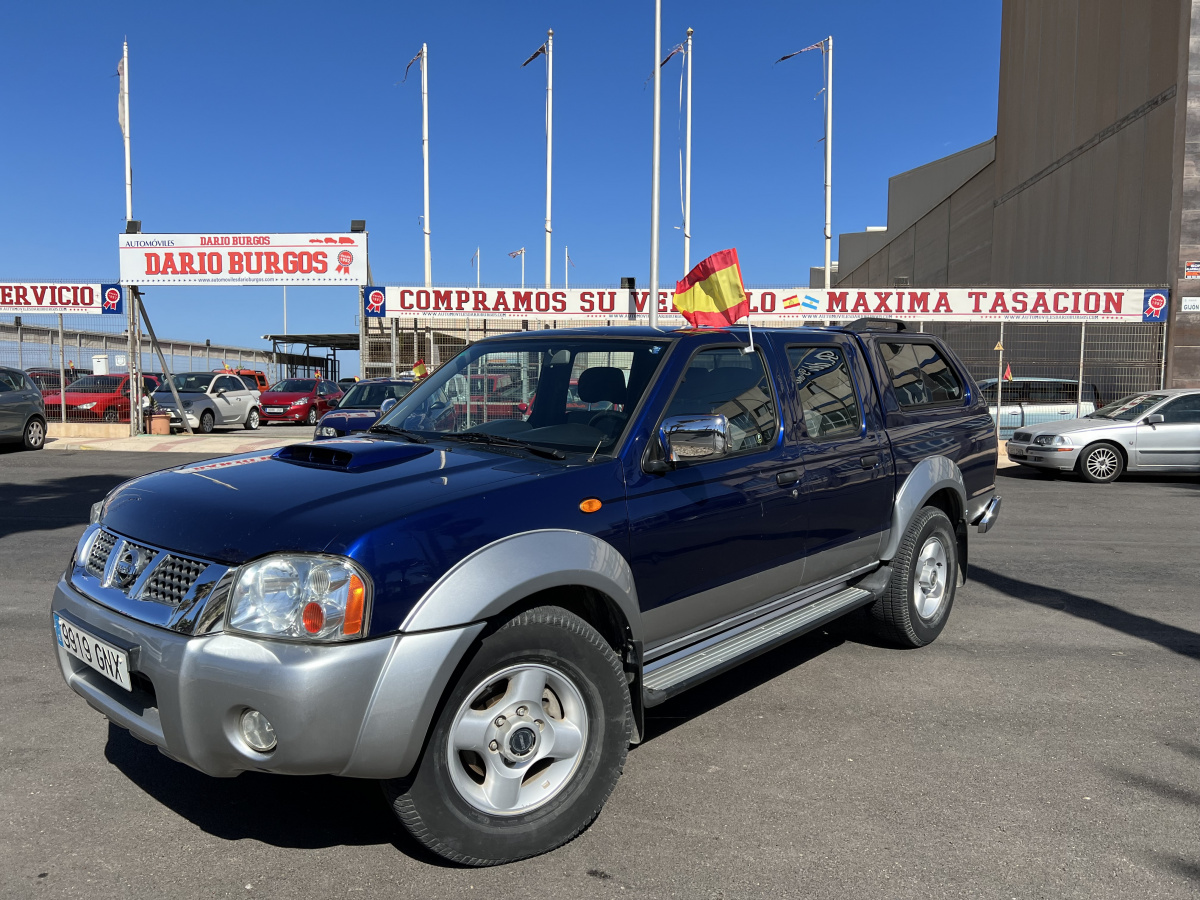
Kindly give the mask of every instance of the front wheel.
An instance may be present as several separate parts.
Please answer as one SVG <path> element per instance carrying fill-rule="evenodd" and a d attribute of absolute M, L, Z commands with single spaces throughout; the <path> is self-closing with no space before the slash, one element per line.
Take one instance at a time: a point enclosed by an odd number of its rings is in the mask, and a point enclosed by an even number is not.
<path fill-rule="evenodd" d="M 944 629 L 952 605 L 958 580 L 957 541 L 954 528 L 946 514 L 937 508 L 925 507 L 916 514 L 905 533 L 892 564 L 892 576 L 883 594 L 869 609 L 879 635 L 900 646 L 915 648 L 930 644 Z"/>
<path fill-rule="evenodd" d="M 205 411 L 200 415 L 198 430 L 200 434 L 209 434 L 213 431 L 215 420 L 211 411 Z"/>
<path fill-rule="evenodd" d="M 260 414 L 257 408 L 252 408 L 249 412 L 245 424 L 245 428 L 248 430 L 256 430 L 259 428 L 261 420 Z"/>
<path fill-rule="evenodd" d="M 383 783 L 396 815 L 414 837 L 438 855 L 461 864 L 479 866 L 501 864 L 544 853 L 570 841 L 596 818 L 622 771 L 631 732 L 632 712 L 622 664 L 612 647 L 584 620 L 558 607 L 541 607 L 522 613 L 485 638 L 448 698 L 433 728 L 418 770 L 412 777 Z"/>
<path fill-rule="evenodd" d="M 115 423 L 119 421 L 119 413 L 115 407 L 110 407 L 103 412 L 103 420 L 108 423 Z"/>
<path fill-rule="evenodd" d="M 311 427 L 315 427 L 318 421 L 318 413 L 316 407 L 310 407 L 306 420 L 306 424 Z"/>
<path fill-rule="evenodd" d="M 1085 449 L 1079 458 L 1079 470 L 1084 479 L 1092 483 L 1109 483 L 1117 479 L 1123 471 L 1124 464 L 1121 454 L 1114 446 L 1106 443 L 1098 443 Z"/>

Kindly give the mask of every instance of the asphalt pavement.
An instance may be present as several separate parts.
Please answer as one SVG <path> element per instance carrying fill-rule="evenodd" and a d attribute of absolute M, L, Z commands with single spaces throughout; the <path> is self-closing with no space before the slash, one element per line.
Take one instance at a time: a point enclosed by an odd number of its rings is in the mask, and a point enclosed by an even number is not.
<path fill-rule="evenodd" d="M 1200 478 L 1136 478 L 1101 487 L 1009 468 L 999 475 L 1004 511 L 992 534 L 972 537 L 971 582 L 960 588 L 949 624 L 935 644 L 914 652 L 879 647 L 845 623 L 811 634 L 650 712 L 648 741 L 632 751 L 612 799 L 590 829 L 556 853 L 489 871 L 448 867 L 422 852 L 393 820 L 372 782 L 248 774 L 220 781 L 192 771 L 114 728 L 65 687 L 52 658 L 48 597 L 95 500 L 125 477 L 201 457 L 177 453 L 0 452 L 0 897 L 307 898 L 759 898 L 1195 898 L 1200 892 L 1200 604 L 1195 573 L 1200 527 Z"/>

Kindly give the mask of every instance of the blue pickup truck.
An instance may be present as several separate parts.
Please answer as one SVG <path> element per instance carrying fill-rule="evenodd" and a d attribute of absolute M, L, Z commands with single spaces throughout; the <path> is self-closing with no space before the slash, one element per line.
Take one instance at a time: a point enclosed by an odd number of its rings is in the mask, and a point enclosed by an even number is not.
<path fill-rule="evenodd" d="M 898 646 L 922 647 L 940 634 L 967 569 L 968 531 L 995 523 L 997 442 L 985 398 L 946 344 L 892 321 L 866 320 L 845 327 L 761 329 L 664 330 L 634 326 L 517 333 L 476 342 L 435 371 L 360 437 L 313 442 L 169 469 L 125 482 L 99 503 L 51 600 L 57 660 L 68 686 L 113 722 L 172 758 L 216 777 L 251 771 L 377 778 L 400 821 L 431 850 L 463 865 L 496 865 L 544 852 L 571 840 L 596 817 L 620 776 L 628 748 L 642 739 L 644 709 L 848 612 Z M 523 395 L 507 415 L 480 416 L 456 401 L 468 379 L 496 374 Z"/>

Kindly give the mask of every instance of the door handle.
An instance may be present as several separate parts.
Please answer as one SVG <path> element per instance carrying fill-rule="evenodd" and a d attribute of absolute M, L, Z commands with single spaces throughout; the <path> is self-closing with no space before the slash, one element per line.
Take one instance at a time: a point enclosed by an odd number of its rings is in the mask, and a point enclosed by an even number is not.
<path fill-rule="evenodd" d="M 860 458 L 860 464 L 862 468 L 867 469 L 872 468 L 878 465 L 880 461 L 879 454 L 870 454 Z"/>
<path fill-rule="evenodd" d="M 779 472 L 776 477 L 777 484 L 781 486 L 785 486 L 794 484 L 800 480 L 800 476 L 798 471 L 794 469 L 790 469 Z"/>

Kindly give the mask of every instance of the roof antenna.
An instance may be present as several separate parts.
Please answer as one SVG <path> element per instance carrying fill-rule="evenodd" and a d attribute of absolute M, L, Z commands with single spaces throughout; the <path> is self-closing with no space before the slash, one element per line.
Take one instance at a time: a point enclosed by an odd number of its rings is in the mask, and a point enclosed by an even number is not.
<path fill-rule="evenodd" d="M 589 463 L 594 462 L 597 454 L 600 448 L 604 441 L 603 436 L 598 443 L 592 454 L 587 461 Z"/>

